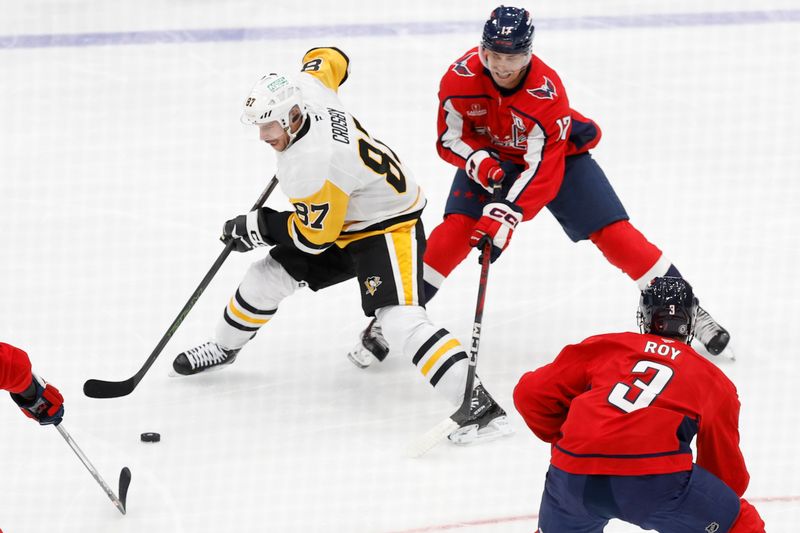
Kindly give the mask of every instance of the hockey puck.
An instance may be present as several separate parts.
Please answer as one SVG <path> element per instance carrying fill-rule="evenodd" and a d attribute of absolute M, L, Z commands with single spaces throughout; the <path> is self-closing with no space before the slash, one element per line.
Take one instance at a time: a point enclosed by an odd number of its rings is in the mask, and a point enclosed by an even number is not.
<path fill-rule="evenodd" d="M 140 438 L 142 442 L 158 442 L 162 439 L 159 433 L 151 432 L 146 432 L 141 434 Z"/>

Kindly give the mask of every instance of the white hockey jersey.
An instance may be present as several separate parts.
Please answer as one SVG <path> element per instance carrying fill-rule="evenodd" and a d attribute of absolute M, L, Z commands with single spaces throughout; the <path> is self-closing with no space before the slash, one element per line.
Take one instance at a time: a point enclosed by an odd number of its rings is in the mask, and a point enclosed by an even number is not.
<path fill-rule="evenodd" d="M 370 135 L 360 122 L 347 112 L 338 97 L 337 91 L 348 75 L 348 58 L 336 48 L 314 48 L 304 55 L 302 72 L 294 77 L 301 89 L 308 116 L 295 138 L 286 150 L 277 153 L 277 175 L 281 188 L 296 209 L 288 218 L 287 230 L 295 246 L 307 253 L 318 254 L 334 243 L 343 248 L 354 240 L 390 231 L 416 222 L 425 204 L 425 196 L 410 172 L 390 148 Z"/>

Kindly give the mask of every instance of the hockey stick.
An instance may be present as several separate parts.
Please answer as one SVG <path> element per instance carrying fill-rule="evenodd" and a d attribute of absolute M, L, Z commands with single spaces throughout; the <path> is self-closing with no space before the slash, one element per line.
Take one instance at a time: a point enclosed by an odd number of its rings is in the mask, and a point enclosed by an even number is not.
<path fill-rule="evenodd" d="M 471 343 L 469 352 L 468 371 L 465 387 L 464 397 L 460 406 L 452 415 L 429 430 L 417 440 L 412 443 L 408 450 L 408 454 L 412 457 L 419 457 L 434 447 L 437 443 L 446 438 L 466 421 L 470 414 L 472 392 L 474 385 L 484 306 L 489 269 L 491 262 L 492 241 L 485 236 L 482 251 L 482 258 L 475 317 L 473 325 Z M 496 183 L 493 186 L 493 199 L 497 199 L 500 191 L 500 185 Z"/>
<path fill-rule="evenodd" d="M 119 484 L 119 497 L 117 497 L 95 468 L 64 427 L 63 424 L 59 424 L 55 427 L 97 482 L 103 489 L 114 504 L 124 516 L 126 513 L 126 500 L 128 488 L 131 480 L 131 473 L 128 467 L 124 467 L 120 473 Z"/>
<path fill-rule="evenodd" d="M 139 371 L 133 376 L 123 381 L 107 381 L 95 379 L 90 379 L 85 382 L 83 389 L 86 396 L 94 398 L 114 398 L 128 395 L 133 391 L 160 354 L 163 349 L 181 324 L 218 271 L 233 249 L 234 241 L 229 241 L 225 247 L 173 322 Z M 273 176 L 267 187 L 261 194 L 250 211 L 260 208 L 271 194 L 278 182 L 277 177 Z"/>

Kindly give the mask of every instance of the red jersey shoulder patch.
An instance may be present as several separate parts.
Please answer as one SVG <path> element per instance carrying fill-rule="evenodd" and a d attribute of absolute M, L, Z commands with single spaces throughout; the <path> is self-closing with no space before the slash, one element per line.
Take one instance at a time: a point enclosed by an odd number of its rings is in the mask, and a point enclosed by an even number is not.
<path fill-rule="evenodd" d="M 532 89 L 527 89 L 527 93 L 537 98 L 542 99 L 549 99 L 551 100 L 558 96 L 555 85 L 547 76 L 543 76 L 543 84 L 539 87 Z"/>
<path fill-rule="evenodd" d="M 452 65 L 451 70 L 460 76 L 465 77 L 472 77 L 476 74 L 469 69 L 468 63 L 478 52 L 473 52 L 466 55 Z"/>

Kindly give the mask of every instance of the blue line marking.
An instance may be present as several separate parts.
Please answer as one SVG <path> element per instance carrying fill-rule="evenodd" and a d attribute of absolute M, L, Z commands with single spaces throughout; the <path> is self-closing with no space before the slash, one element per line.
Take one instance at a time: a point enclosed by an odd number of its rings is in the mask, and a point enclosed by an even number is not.
<path fill-rule="evenodd" d="M 170 30 L 67 34 L 21 35 L 10 35 L 0 36 L 0 49 L 19 49 L 133 45 L 257 41 L 342 37 L 378 37 L 479 32 L 483 21 L 454 21 L 450 22 L 403 22 L 330 25 Z M 624 28 L 715 26 L 756 24 L 791 23 L 800 21 L 800 10 L 775 10 L 704 13 L 652 14 L 623 16 L 596 16 L 541 19 L 534 20 L 537 30 L 560 30 L 564 31 Z"/>

